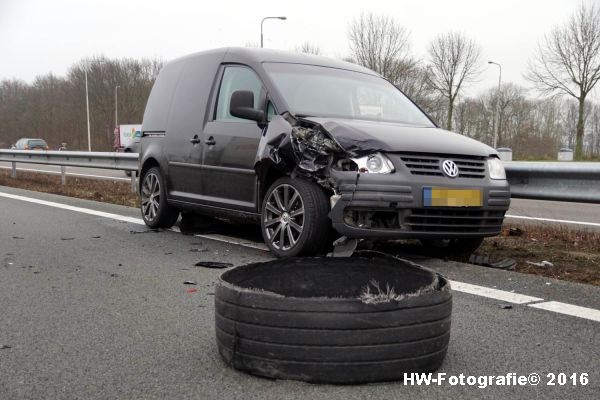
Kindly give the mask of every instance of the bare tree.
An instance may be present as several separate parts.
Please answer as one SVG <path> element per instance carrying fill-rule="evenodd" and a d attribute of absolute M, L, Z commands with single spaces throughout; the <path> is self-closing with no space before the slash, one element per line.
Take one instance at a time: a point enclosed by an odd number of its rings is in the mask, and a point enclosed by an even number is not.
<path fill-rule="evenodd" d="M 582 4 L 565 25 L 555 27 L 538 45 L 537 53 L 531 62 L 526 78 L 533 82 L 537 89 L 545 94 L 560 95 L 566 94 L 575 98 L 578 102 L 578 115 L 575 150 L 575 158 L 580 159 L 583 154 L 583 139 L 585 127 L 585 121 L 584 114 L 586 97 L 600 79 L 600 9 L 596 6 Z"/>
<path fill-rule="evenodd" d="M 429 80 L 431 87 L 448 100 L 448 109 L 446 121 L 446 129 L 451 130 L 452 126 L 453 110 L 456 99 L 463 87 L 463 85 L 476 79 L 480 72 L 479 65 L 481 51 L 479 46 L 472 40 L 459 33 L 453 32 L 440 35 L 433 40 L 429 47 L 429 53 L 430 69 Z"/>
<path fill-rule="evenodd" d="M 321 50 L 319 46 L 315 44 L 313 44 L 309 42 L 305 42 L 301 44 L 302 45 L 296 47 L 295 50 L 296 52 L 315 55 L 321 55 Z"/>
<path fill-rule="evenodd" d="M 349 24 L 349 38 L 353 61 L 377 72 L 396 85 L 407 71 L 415 66 L 416 62 L 409 54 L 410 49 L 408 31 L 391 17 L 369 13 L 362 15 Z"/>

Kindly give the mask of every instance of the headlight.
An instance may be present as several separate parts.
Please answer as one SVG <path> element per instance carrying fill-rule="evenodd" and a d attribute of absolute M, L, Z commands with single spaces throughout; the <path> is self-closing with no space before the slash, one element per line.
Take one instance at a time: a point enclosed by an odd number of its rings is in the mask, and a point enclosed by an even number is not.
<path fill-rule="evenodd" d="M 489 173 L 490 178 L 496 180 L 506 180 L 506 175 L 504 167 L 502 163 L 499 159 L 495 158 L 491 158 L 487 161 Z"/>
<path fill-rule="evenodd" d="M 368 173 L 376 173 L 389 174 L 395 170 L 393 165 L 391 161 L 384 155 L 380 153 L 376 153 L 371 155 L 358 158 L 351 158 L 357 164 L 359 172 Z"/>

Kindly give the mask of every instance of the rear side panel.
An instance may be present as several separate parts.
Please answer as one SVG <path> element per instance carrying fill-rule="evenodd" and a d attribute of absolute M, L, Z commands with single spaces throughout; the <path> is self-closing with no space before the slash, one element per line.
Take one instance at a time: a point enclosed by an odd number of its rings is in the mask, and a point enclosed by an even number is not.
<path fill-rule="evenodd" d="M 157 161 L 163 171 L 168 172 L 168 168 L 166 160 L 163 155 L 164 151 L 164 137 L 167 127 L 172 100 L 184 66 L 183 61 L 177 61 L 166 65 L 161 71 L 154 84 L 146 106 L 142 126 L 142 137 L 140 143 L 140 172 L 148 159 L 153 159 Z"/>
<path fill-rule="evenodd" d="M 168 185 L 169 198 L 182 201 L 193 201 L 192 193 L 198 193 L 199 175 L 204 145 L 203 132 L 213 88 L 219 67 L 224 54 L 220 52 L 206 52 L 186 59 L 184 68 L 172 102 L 165 143 L 165 154 L 169 167 Z M 195 143 L 190 142 L 195 137 L 200 140 Z"/>

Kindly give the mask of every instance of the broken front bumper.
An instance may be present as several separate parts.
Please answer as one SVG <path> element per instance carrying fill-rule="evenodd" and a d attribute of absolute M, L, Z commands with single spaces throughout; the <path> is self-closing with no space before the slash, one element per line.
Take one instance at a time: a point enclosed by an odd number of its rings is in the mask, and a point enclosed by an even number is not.
<path fill-rule="evenodd" d="M 329 214 L 334 229 L 342 235 L 352 238 L 388 238 L 425 239 L 493 236 L 500 233 L 504 215 L 510 204 L 510 190 L 507 182 L 503 180 L 456 178 L 405 175 L 397 173 L 387 174 L 374 174 L 350 172 L 332 171 L 332 176 L 337 183 L 338 197 Z M 424 202 L 423 193 L 426 187 L 440 187 L 454 189 L 477 189 L 482 191 L 482 207 L 427 207 Z"/>

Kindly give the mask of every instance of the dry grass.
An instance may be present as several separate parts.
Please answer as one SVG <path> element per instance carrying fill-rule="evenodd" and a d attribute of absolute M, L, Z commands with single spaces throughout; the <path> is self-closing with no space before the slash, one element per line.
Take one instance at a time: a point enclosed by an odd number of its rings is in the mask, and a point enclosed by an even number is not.
<path fill-rule="evenodd" d="M 61 185 L 60 176 L 17 171 L 17 179 L 10 178 L 10 171 L 0 171 L 0 185 L 30 190 L 104 202 L 134 207 L 139 207 L 139 200 L 137 194 L 131 192 L 130 183 L 120 181 L 98 180 L 71 177 L 67 176 L 67 183 L 65 186 Z"/>
<path fill-rule="evenodd" d="M 564 226 L 552 225 L 532 226 L 517 226 L 523 231 L 521 236 L 510 235 L 510 228 L 517 228 L 516 225 L 506 224 L 500 236 L 486 239 L 476 254 L 487 255 L 496 259 L 509 257 L 517 261 L 516 271 L 571 281 L 591 284 L 600 286 L 600 232 L 570 229 Z M 553 263 L 552 267 L 541 267 L 528 264 L 527 261 L 534 262 L 540 262 L 545 260 Z"/>

